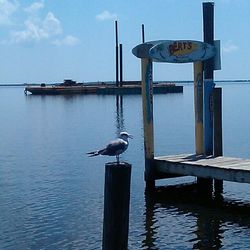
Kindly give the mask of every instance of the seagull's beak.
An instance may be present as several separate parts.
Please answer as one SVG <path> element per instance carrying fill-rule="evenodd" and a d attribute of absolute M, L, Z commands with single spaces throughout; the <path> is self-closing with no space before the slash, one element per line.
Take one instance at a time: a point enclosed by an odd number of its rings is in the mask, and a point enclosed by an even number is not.
<path fill-rule="evenodd" d="M 133 139 L 133 136 L 130 134 L 128 134 L 128 137 L 132 139 Z"/>

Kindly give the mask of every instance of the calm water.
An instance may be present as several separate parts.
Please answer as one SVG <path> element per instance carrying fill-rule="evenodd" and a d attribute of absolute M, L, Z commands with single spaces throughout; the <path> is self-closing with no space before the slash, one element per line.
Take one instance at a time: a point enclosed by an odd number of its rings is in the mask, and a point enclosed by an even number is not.
<path fill-rule="evenodd" d="M 132 164 L 132 175 L 129 242 L 129 249 L 250 249 L 250 188 L 249 184 L 224 183 L 225 207 L 206 206 L 188 199 L 183 199 L 178 197 L 153 199 L 144 195 L 143 168 L 144 170 L 142 116 L 140 96 L 124 96 L 122 109 L 117 110 L 115 96 L 25 96 L 22 88 L 0 87 L 0 204 L 0 249 L 101 249 L 103 208 L 104 164 L 113 158 L 103 157 L 87 158 L 85 152 L 101 147 L 117 135 L 120 130 L 126 130 L 135 136 L 122 159 Z M 193 85 L 186 85 L 182 94 L 157 95 L 154 100 L 155 136 L 155 147 L 156 155 L 162 155 L 194 152 Z M 223 125 L 224 155 L 250 158 L 250 134 L 249 130 L 250 118 L 250 84 L 223 84 Z M 158 181 L 157 185 L 192 182 L 194 178 L 186 177 L 181 179 Z"/>

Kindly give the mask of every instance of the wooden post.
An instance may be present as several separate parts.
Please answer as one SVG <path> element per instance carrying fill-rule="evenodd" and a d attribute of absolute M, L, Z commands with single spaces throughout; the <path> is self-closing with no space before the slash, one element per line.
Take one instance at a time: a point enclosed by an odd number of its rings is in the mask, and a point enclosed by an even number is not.
<path fill-rule="evenodd" d="M 144 135 L 145 162 L 145 179 L 147 188 L 154 188 L 155 186 L 154 171 L 150 161 L 154 158 L 154 145 L 153 122 L 153 78 L 152 74 L 153 68 L 152 60 L 148 58 L 141 58 L 142 80 L 142 99 L 143 113 Z"/>
<path fill-rule="evenodd" d="M 194 100 L 195 122 L 195 142 L 196 154 L 202 154 L 204 153 L 203 144 L 203 63 L 200 61 L 196 62 L 194 62 Z"/>
<path fill-rule="evenodd" d="M 212 99 L 212 95 L 214 87 L 214 83 L 213 78 L 214 78 L 213 69 L 214 71 L 213 59 L 209 59 L 204 62 L 204 73 L 203 96 L 203 138 L 204 136 L 203 143 L 203 153 L 206 155 L 213 155 L 213 120 Z M 214 3 L 210 2 L 204 2 L 203 5 L 203 20 L 204 42 L 214 45 Z M 213 179 L 197 178 L 198 189 L 201 196 L 206 195 L 208 199 L 212 198 L 213 183 Z"/>
<path fill-rule="evenodd" d="M 119 45 L 120 59 L 120 87 L 124 86 L 123 85 L 123 57 L 122 44 Z"/>
<path fill-rule="evenodd" d="M 204 61 L 204 92 L 203 96 L 204 100 L 203 104 L 204 110 L 204 115 L 203 119 L 204 125 L 204 155 L 213 155 L 213 120 L 212 99 L 212 95 L 214 86 L 214 82 L 213 80 L 214 76 L 213 71 L 214 69 L 213 58 Z M 204 2 L 203 5 L 203 22 L 204 38 L 204 42 L 214 45 L 214 3 L 210 2 Z"/>
<path fill-rule="evenodd" d="M 214 88 L 213 95 L 213 105 L 214 111 L 213 109 L 214 115 L 214 156 L 222 156 L 223 154 L 222 135 L 222 89 L 220 88 Z"/>
<path fill-rule="evenodd" d="M 116 20 L 115 23 L 115 32 L 116 44 L 116 48 L 115 46 L 116 50 L 115 50 L 116 52 L 116 85 L 118 88 L 119 84 L 119 64 L 118 49 L 118 25 Z"/>
<path fill-rule="evenodd" d="M 104 203 L 104 212 L 103 231 L 103 235 L 102 250 L 127 250 L 128 246 L 129 213 L 130 190 L 131 174 L 131 165 L 127 163 L 123 162 L 118 164 L 115 162 L 111 163 L 107 163 L 105 166 L 105 180 Z"/>
<path fill-rule="evenodd" d="M 213 95 L 213 105 L 214 111 L 213 109 L 214 115 L 214 156 L 222 156 L 223 154 L 222 132 L 222 89 L 220 88 L 214 88 Z M 218 180 L 214 179 L 214 185 L 215 197 L 220 198 L 221 198 L 223 191 L 223 180 Z"/>

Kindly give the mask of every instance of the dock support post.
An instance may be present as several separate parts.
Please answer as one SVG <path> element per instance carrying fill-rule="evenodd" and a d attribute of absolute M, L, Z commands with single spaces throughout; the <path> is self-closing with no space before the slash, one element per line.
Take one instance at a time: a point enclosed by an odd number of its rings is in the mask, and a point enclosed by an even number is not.
<path fill-rule="evenodd" d="M 212 95 L 214 87 L 214 72 L 213 74 L 214 67 L 213 58 L 205 61 L 204 64 L 204 73 L 203 96 L 203 110 L 204 142 L 203 140 L 204 146 L 204 155 L 213 155 L 213 120 L 212 99 Z M 214 3 L 210 2 L 204 2 L 203 5 L 203 22 L 204 42 L 214 45 Z M 201 193 L 205 192 L 209 193 L 209 196 L 213 196 L 212 195 L 213 180 L 211 179 L 197 178 L 198 188 Z"/>
<path fill-rule="evenodd" d="M 129 213 L 130 190 L 131 174 L 131 165 L 127 163 L 123 162 L 118 164 L 115 162 L 105 164 L 105 179 L 104 202 L 104 210 L 103 231 L 103 235 L 102 250 L 127 250 L 128 246 Z"/>
<path fill-rule="evenodd" d="M 142 99 L 143 113 L 144 135 L 144 141 L 145 163 L 145 174 L 146 188 L 151 189 L 155 187 L 154 171 L 151 162 L 152 159 L 154 159 L 154 144 L 153 121 L 153 78 L 152 74 L 153 68 L 152 60 L 148 58 L 142 58 L 141 62 L 142 76 Z"/>
<path fill-rule="evenodd" d="M 204 64 L 204 119 L 204 151 L 205 155 L 213 155 L 213 120 L 212 99 L 212 95 L 214 87 L 214 65 L 213 58 L 212 58 L 205 61 Z M 214 45 L 214 3 L 210 2 L 204 2 L 203 5 L 203 22 L 204 38 L 204 42 L 209 44 Z"/>
<path fill-rule="evenodd" d="M 222 156 L 223 154 L 222 132 L 222 88 L 214 88 L 213 95 L 213 102 L 214 122 L 214 156 Z M 221 198 L 223 191 L 223 180 L 216 180 L 215 178 L 214 183 L 214 187 L 215 197 L 217 198 Z"/>
<path fill-rule="evenodd" d="M 202 61 L 197 61 L 199 62 L 194 62 L 193 67 L 194 65 L 194 101 L 195 121 L 195 143 L 196 153 L 197 155 L 202 154 L 204 153 L 203 144 L 203 65 Z"/>

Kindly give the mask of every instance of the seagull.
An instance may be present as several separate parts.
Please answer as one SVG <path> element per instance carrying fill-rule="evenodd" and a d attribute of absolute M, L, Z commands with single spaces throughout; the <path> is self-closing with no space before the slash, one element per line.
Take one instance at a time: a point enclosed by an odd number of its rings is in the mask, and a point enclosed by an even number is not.
<path fill-rule="evenodd" d="M 116 156 L 117 163 L 119 164 L 119 155 L 123 153 L 128 147 L 129 143 L 128 138 L 133 138 L 132 135 L 131 135 L 126 132 L 121 132 L 119 136 L 116 140 L 110 142 L 105 148 L 87 153 L 89 156 L 90 157 L 101 155 Z"/>

